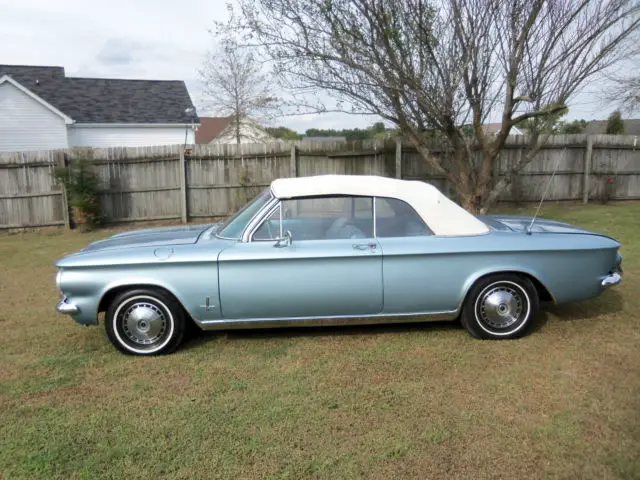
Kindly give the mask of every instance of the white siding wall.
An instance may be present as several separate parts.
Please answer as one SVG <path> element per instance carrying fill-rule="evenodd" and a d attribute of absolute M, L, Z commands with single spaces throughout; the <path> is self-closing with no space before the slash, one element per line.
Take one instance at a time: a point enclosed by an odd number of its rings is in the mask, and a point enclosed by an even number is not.
<path fill-rule="evenodd" d="M 169 127 L 142 127 L 138 126 L 124 127 L 89 127 L 70 125 L 68 132 L 69 147 L 94 147 L 98 148 L 111 147 L 128 147 L 181 144 L 185 141 L 185 126 Z M 194 133 L 192 128 L 188 126 L 188 133 L 187 144 L 194 144 Z"/>
<path fill-rule="evenodd" d="M 0 84 L 0 151 L 21 151 L 44 150 L 63 148 L 67 148 L 67 132 L 64 120 L 59 116 L 8 82 Z"/>
<path fill-rule="evenodd" d="M 247 144 L 277 142 L 278 140 L 271 136 L 263 129 L 251 123 L 240 123 L 240 144 Z M 215 138 L 209 143 L 214 144 L 236 144 L 237 140 L 236 136 L 235 125 L 231 123 Z"/>

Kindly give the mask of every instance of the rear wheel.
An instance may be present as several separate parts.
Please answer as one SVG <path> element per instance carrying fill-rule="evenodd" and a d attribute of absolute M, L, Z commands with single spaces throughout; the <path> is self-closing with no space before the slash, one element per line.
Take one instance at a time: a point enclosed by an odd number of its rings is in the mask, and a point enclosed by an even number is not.
<path fill-rule="evenodd" d="M 472 288 L 466 298 L 461 315 L 461 322 L 472 336 L 483 339 L 508 339 L 521 337 L 527 333 L 532 327 L 539 308 L 539 301 L 536 289 L 528 278 L 513 274 L 496 274 L 479 280 Z"/>
<path fill-rule="evenodd" d="M 163 291 L 151 289 L 136 289 L 124 292 L 114 299 L 108 309 L 105 322 L 107 334 L 114 346 L 123 352 L 138 355 L 153 355 L 170 353 L 175 350 L 180 343 L 184 335 L 185 323 L 184 315 L 181 307 L 173 297 Z"/>

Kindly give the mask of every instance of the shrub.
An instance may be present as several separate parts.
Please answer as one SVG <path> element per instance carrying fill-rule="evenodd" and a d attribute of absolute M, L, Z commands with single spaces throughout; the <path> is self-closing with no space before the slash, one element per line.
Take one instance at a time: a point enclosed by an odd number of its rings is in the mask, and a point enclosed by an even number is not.
<path fill-rule="evenodd" d="M 57 181 L 65 186 L 66 191 L 72 213 L 72 220 L 75 225 L 82 224 L 89 229 L 94 228 L 103 223 L 105 219 L 101 211 L 98 195 L 100 188 L 100 182 L 93 169 L 93 165 L 89 156 L 75 156 L 67 167 L 60 167 L 55 170 L 54 175 Z"/>
<path fill-rule="evenodd" d="M 624 123 L 621 117 L 620 111 L 615 111 L 609 116 L 606 129 L 606 134 L 620 135 L 624 134 Z"/>

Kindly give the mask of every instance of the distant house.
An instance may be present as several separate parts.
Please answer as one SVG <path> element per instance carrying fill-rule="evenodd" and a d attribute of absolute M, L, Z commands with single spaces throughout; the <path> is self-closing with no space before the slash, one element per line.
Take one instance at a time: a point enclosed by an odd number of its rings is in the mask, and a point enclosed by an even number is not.
<path fill-rule="evenodd" d="M 232 116 L 228 117 L 200 117 L 200 126 L 196 128 L 195 139 L 197 144 L 237 144 L 237 138 L 236 125 Z M 278 140 L 267 133 L 267 131 L 256 122 L 250 119 L 245 119 L 240 121 L 240 143 L 246 144 L 251 143 L 264 143 L 277 142 Z"/>
<path fill-rule="evenodd" d="M 588 123 L 583 132 L 583 133 L 588 134 L 605 134 L 608 122 L 607 120 L 596 120 Z M 631 119 L 627 120 L 623 120 L 624 126 L 624 135 L 636 135 L 640 136 L 640 119 Z"/>
<path fill-rule="evenodd" d="M 483 127 L 483 132 L 487 135 L 497 135 L 502 127 L 502 123 L 489 123 L 487 124 L 483 124 L 482 129 Z M 513 126 L 510 131 L 508 135 L 524 135 L 524 133 L 519 127 Z"/>
<path fill-rule="evenodd" d="M 347 140 L 345 136 L 305 136 L 300 140 L 303 141 L 310 141 L 331 142 L 346 142 Z"/>
<path fill-rule="evenodd" d="M 193 127 L 198 121 L 193 104 L 183 81 L 132 80 L 67 77 L 63 67 L 0 65 L 0 151 L 20 151 L 80 147 L 142 146 L 185 143 L 185 133 L 188 143 L 193 143 Z"/>

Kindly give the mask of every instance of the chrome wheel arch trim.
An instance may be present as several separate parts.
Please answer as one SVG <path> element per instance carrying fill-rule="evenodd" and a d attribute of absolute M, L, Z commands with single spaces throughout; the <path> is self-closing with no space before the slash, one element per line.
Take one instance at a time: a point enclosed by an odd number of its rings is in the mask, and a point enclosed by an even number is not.
<path fill-rule="evenodd" d="M 120 344 L 126 349 L 134 353 L 149 354 L 157 352 L 166 346 L 172 339 L 175 328 L 175 321 L 171 310 L 159 299 L 150 295 L 136 295 L 136 296 L 128 298 L 119 304 L 111 320 L 114 334 Z M 125 304 L 137 299 L 143 299 L 158 303 L 165 311 L 170 329 L 166 339 L 159 345 L 150 349 L 143 349 L 135 348 L 128 344 L 120 335 L 118 327 L 118 319 L 120 312 Z"/>
<path fill-rule="evenodd" d="M 504 336 L 514 334 L 524 327 L 530 319 L 531 313 L 531 299 L 524 287 L 517 283 L 507 280 L 498 280 L 486 286 L 477 296 L 474 302 L 474 317 L 480 328 L 490 335 L 499 336 Z M 490 330 L 484 325 L 484 321 L 478 317 L 478 309 L 480 300 L 483 298 L 484 294 L 492 289 L 494 289 L 501 284 L 504 285 L 509 285 L 513 287 L 523 295 L 526 302 L 526 313 L 523 320 L 516 328 L 503 331 Z M 517 319 L 514 323 L 518 323 Z"/>
<path fill-rule="evenodd" d="M 163 283 L 156 283 L 149 281 L 146 279 L 141 279 L 135 282 L 136 278 L 130 278 L 124 281 L 117 280 L 105 286 L 99 294 L 99 299 L 96 305 L 96 319 L 100 312 L 100 311 L 108 311 L 109 305 L 106 305 L 103 310 L 99 309 L 105 298 L 105 297 L 116 290 L 152 289 L 160 289 L 165 291 L 177 301 L 188 314 L 190 312 L 186 307 L 186 303 L 181 295 L 177 294 L 171 287 Z"/>
<path fill-rule="evenodd" d="M 464 304 L 471 290 L 475 284 L 483 278 L 493 275 L 509 275 L 507 274 L 526 276 L 530 277 L 535 280 L 548 292 L 551 297 L 551 303 L 557 305 L 558 303 L 554 294 L 548 287 L 545 282 L 541 281 L 538 275 L 529 271 L 515 268 L 500 268 L 498 269 L 493 269 L 484 271 L 476 272 L 476 274 L 468 278 L 466 282 L 463 285 L 463 290 L 461 300 L 458 306 L 458 311 L 461 311 Z"/>

